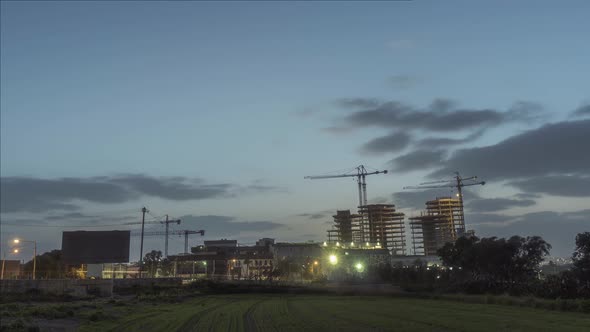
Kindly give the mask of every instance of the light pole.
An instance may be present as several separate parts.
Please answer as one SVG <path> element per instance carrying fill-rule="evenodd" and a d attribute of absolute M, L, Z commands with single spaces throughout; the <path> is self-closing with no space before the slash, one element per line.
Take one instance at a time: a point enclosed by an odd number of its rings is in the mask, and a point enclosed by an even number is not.
<path fill-rule="evenodd" d="M 3 251 L 3 259 L 2 263 L 1 274 L 0 279 L 3 280 L 4 278 L 5 263 L 6 257 L 6 253 L 7 252 Z"/>
<path fill-rule="evenodd" d="M 24 243 L 33 243 L 34 247 L 33 260 L 33 272 L 32 279 L 35 280 L 36 278 L 36 259 L 37 245 L 36 241 L 28 240 L 13 239 L 15 240 L 13 241 L 15 244 Z M 18 250 L 14 251 L 17 252 L 18 252 Z"/>

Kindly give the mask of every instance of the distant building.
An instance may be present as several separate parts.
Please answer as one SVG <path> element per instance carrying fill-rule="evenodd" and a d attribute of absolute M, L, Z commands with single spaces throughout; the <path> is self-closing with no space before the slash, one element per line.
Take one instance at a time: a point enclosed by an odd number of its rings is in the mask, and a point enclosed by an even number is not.
<path fill-rule="evenodd" d="M 220 240 L 214 240 L 204 241 L 204 246 L 207 248 L 221 248 L 230 247 L 234 248 L 237 247 L 237 240 L 232 240 L 222 239 Z"/>
<path fill-rule="evenodd" d="M 322 248 L 320 244 L 314 243 L 275 243 L 271 248 L 275 263 L 278 263 L 278 261 L 288 259 L 290 260 L 302 262 L 308 259 L 313 259 L 320 258 L 323 252 Z"/>
<path fill-rule="evenodd" d="M 270 247 L 270 246 L 274 245 L 275 241 L 274 239 L 270 238 L 262 238 L 256 242 L 256 246 L 266 247 Z"/>

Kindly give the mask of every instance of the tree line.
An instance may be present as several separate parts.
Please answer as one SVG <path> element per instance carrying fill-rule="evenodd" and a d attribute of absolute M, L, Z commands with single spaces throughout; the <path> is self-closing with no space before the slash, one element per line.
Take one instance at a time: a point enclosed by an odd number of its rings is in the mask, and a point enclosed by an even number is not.
<path fill-rule="evenodd" d="M 496 294 L 507 293 L 513 295 L 528 295 L 546 298 L 561 298 L 565 299 L 582 298 L 590 298 L 590 232 L 577 234 L 575 241 L 577 247 L 572 255 L 572 268 L 556 274 L 543 273 L 541 264 L 549 254 L 551 245 L 538 236 L 527 237 L 513 236 L 507 239 L 494 237 L 487 238 L 469 237 L 462 237 L 451 243 L 447 243 L 437 251 L 442 263 L 442 266 L 428 266 L 425 262 L 418 260 L 409 266 L 399 263 L 392 265 L 384 265 L 373 271 L 383 279 L 398 285 L 409 291 L 426 291 L 459 292 L 475 294 L 491 293 Z"/>

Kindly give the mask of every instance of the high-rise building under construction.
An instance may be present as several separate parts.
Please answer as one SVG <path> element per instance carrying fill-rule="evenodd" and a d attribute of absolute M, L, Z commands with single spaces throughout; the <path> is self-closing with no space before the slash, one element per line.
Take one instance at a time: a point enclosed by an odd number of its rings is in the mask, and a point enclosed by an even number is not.
<path fill-rule="evenodd" d="M 426 202 L 426 210 L 419 216 L 409 218 L 413 245 L 414 253 L 424 253 L 424 255 L 436 255 L 436 251 L 446 243 L 455 241 L 457 238 L 465 234 L 465 227 L 462 200 L 449 197 L 443 197 Z"/>
<path fill-rule="evenodd" d="M 362 247 L 377 248 L 387 248 L 395 255 L 405 255 L 406 249 L 404 214 L 396 211 L 394 204 L 371 204 L 360 206 L 357 214 L 353 214 L 348 210 L 338 211 L 334 218 L 333 230 L 328 230 L 328 241 L 332 243 L 338 242 L 345 245 L 352 244 Z"/>
<path fill-rule="evenodd" d="M 360 235 L 360 226 L 361 216 L 357 214 L 353 214 L 348 210 L 338 210 L 335 216 L 333 216 L 334 220 L 334 229 L 328 231 L 328 238 L 329 242 L 340 242 L 342 243 L 359 242 L 361 238 Z"/>

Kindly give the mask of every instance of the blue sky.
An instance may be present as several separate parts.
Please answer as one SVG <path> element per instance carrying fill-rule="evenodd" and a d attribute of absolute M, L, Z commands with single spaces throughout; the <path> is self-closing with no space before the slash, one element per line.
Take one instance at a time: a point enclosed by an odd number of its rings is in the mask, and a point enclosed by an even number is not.
<path fill-rule="evenodd" d="M 424 127 L 394 129 L 398 132 L 411 132 L 413 142 L 422 137 L 462 138 L 478 129 L 484 133 L 468 143 L 444 149 L 450 157 L 458 149 L 492 146 L 512 136 L 569 120 L 585 124 L 581 117 L 572 118 L 572 113 L 590 103 L 590 45 L 587 41 L 589 3 L 585 1 L 498 1 L 486 3 L 463 1 L 357 2 L 1 2 L 1 173 L 3 181 L 77 179 L 85 183 L 100 176 L 143 175 L 150 178 L 183 177 L 183 182 L 201 179 L 201 184 L 231 184 L 231 193 L 203 198 L 191 198 L 142 192 L 120 201 L 68 194 L 55 199 L 76 206 L 76 212 L 97 217 L 139 217 L 139 213 L 114 213 L 148 206 L 158 216 L 229 216 L 235 222 L 269 222 L 283 225 L 263 233 L 285 240 L 322 240 L 331 210 L 355 208 L 356 190 L 352 180 L 303 181 L 303 175 L 320 174 L 365 164 L 377 169 L 393 169 L 392 159 L 412 152 L 412 144 L 399 151 L 366 151 L 363 144 L 392 132 L 392 127 L 352 125 L 347 116 L 363 110 L 343 107 L 338 101 L 355 98 L 377 98 L 380 102 L 395 101 L 411 106 L 413 111 L 427 109 L 434 100 L 454 100 L 456 109 L 508 112 L 517 102 L 528 102 L 529 118 L 441 132 Z M 535 188 L 535 205 L 512 206 L 500 213 L 504 216 L 528 216 L 535 212 L 569 213 L 589 209 L 586 193 L 558 195 Z M 369 198 L 383 198 L 411 214 L 417 211 L 391 195 L 423 180 L 437 167 L 369 177 Z M 511 198 L 523 188 L 510 186 L 515 181 L 533 181 L 525 170 L 520 176 L 498 176 L 487 186 L 475 190 L 480 199 Z M 66 213 L 56 207 L 38 210 L 10 208 L 7 198 L 2 207 L 2 223 L 40 220 Z M 2 239 L 20 234 L 39 238 L 48 249 L 58 247 L 62 236 L 46 235 L 47 228 L 2 226 Z M 534 176 L 576 176 L 588 182 L 585 159 L 573 160 L 574 168 L 558 165 Z M 519 231 L 524 221 L 505 220 L 507 226 L 479 227 L 484 236 Z M 244 231 L 229 235 L 248 243 L 262 233 Z M 568 255 L 574 238 L 569 243 L 553 244 L 559 254 Z M 590 228 L 576 219 L 568 234 Z M 325 218 L 309 220 L 296 215 L 325 213 Z M 471 173 L 486 177 L 485 169 L 460 170 Z M 325 129 L 335 127 L 342 129 L 339 134 Z M 86 220 L 71 218 L 78 225 Z M 155 248 L 163 241 L 153 240 Z M 34 192 L 36 183 L 27 188 Z"/>

